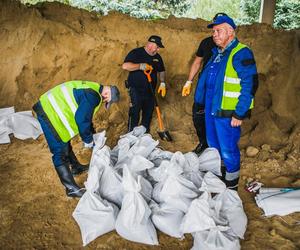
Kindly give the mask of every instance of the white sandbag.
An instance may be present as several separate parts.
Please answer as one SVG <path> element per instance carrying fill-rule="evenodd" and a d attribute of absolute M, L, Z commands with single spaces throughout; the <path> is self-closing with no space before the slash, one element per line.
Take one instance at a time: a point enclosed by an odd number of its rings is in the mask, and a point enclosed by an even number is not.
<path fill-rule="evenodd" d="M 85 246 L 98 237 L 115 229 L 115 223 L 116 219 L 119 209 L 113 204 L 103 199 L 98 195 L 90 191 L 86 191 L 79 201 L 73 213 L 73 217 L 80 227 L 83 244 Z"/>
<path fill-rule="evenodd" d="M 161 182 L 165 180 L 166 179 L 168 175 L 168 171 L 170 163 L 169 161 L 165 160 L 163 160 L 160 165 L 159 167 L 156 167 L 148 170 L 148 174 L 157 182 Z M 175 167 L 171 170 L 174 172 L 177 172 L 179 176 L 183 171 L 182 168 L 178 166 L 173 166 Z"/>
<path fill-rule="evenodd" d="M 178 238 L 182 238 L 183 237 L 183 233 L 181 232 L 180 227 L 184 214 L 181 210 L 171 207 L 168 204 L 164 203 L 159 204 L 159 205 L 153 202 L 150 205 L 152 211 L 152 215 L 151 218 L 155 227 L 161 231 L 162 232 L 172 237 Z"/>
<path fill-rule="evenodd" d="M 213 148 L 208 148 L 204 150 L 199 157 L 199 170 L 202 171 L 209 171 L 215 174 L 216 175 L 221 176 L 221 158 L 219 153 L 217 149 Z"/>
<path fill-rule="evenodd" d="M 149 134 L 145 134 L 139 138 L 129 150 L 128 155 L 130 157 L 136 155 L 140 155 L 146 158 L 150 155 L 150 154 L 155 148 L 159 143 L 158 139 L 157 141 L 153 140 L 151 135 Z"/>
<path fill-rule="evenodd" d="M 41 135 L 43 133 L 39 122 L 36 118 L 33 117 L 32 112 L 33 111 L 21 111 L 23 112 L 18 112 L 11 115 L 10 118 L 10 125 L 14 135 L 17 138 L 23 140 L 30 138 L 35 139 Z"/>
<path fill-rule="evenodd" d="M 193 152 L 189 152 L 185 154 L 184 155 L 186 162 L 186 163 L 184 167 L 184 171 L 187 172 L 191 171 L 195 172 L 199 171 L 199 167 L 200 161 L 198 155 Z"/>
<path fill-rule="evenodd" d="M 154 163 L 155 167 L 161 166 L 160 165 L 163 160 L 166 160 L 170 161 L 174 153 L 173 153 L 169 151 L 165 151 L 159 148 L 155 148 L 150 154 L 148 157 L 149 160 Z"/>
<path fill-rule="evenodd" d="M 185 178 L 191 182 L 195 185 L 195 187 L 199 189 L 201 187 L 203 179 L 203 174 L 204 176 L 203 172 L 197 171 L 198 172 L 190 171 L 188 172 L 184 172 L 183 174 L 184 178 Z"/>
<path fill-rule="evenodd" d="M 87 180 L 86 180 L 84 184 L 87 191 L 88 190 L 93 191 L 99 193 L 100 191 L 100 180 L 106 165 L 109 164 L 109 149 L 106 145 L 102 150 L 95 151 L 94 149 L 93 153 L 89 167 Z"/>
<path fill-rule="evenodd" d="M 6 143 L 10 143 L 9 134 L 13 133 L 16 138 L 24 140 L 30 138 L 36 139 L 38 137 L 43 133 L 40 124 L 37 119 L 32 116 L 32 111 L 25 111 L 14 113 L 14 107 L 9 107 L 11 108 L 6 108 L 0 109 L 0 144 Z"/>
<path fill-rule="evenodd" d="M 151 211 L 145 200 L 139 192 L 141 189 L 141 184 L 138 179 L 134 178 L 127 166 L 123 167 L 123 177 L 122 184 L 124 188 L 124 197 L 121 209 L 116 221 L 116 230 L 120 236 L 128 240 L 141 243 L 153 245 L 158 245 L 158 243 L 156 231 L 152 222 L 150 219 Z"/>
<path fill-rule="evenodd" d="M 144 135 L 146 133 L 146 129 L 145 127 L 141 125 L 141 126 L 134 127 L 132 131 L 124 135 L 121 135 L 120 138 L 132 136 L 136 137 L 140 137 Z"/>
<path fill-rule="evenodd" d="M 221 227 L 219 226 L 212 229 L 195 233 L 194 235 L 193 233 L 194 240 L 194 244 L 191 250 L 239 250 L 240 248 L 240 244 L 238 239 L 235 239 L 229 236 L 224 233 L 227 229 L 226 227 Z"/>
<path fill-rule="evenodd" d="M 210 207 L 209 200 L 211 200 L 211 196 L 208 192 L 204 192 L 201 196 L 196 199 L 193 200 L 188 210 L 183 219 L 181 226 L 181 231 L 184 233 L 194 233 L 199 231 L 203 231 L 216 227 L 216 225 L 211 215 L 212 213 Z"/>
<path fill-rule="evenodd" d="M 255 199 L 258 206 L 263 209 L 265 216 L 269 216 L 278 215 L 283 216 L 292 213 L 296 212 L 300 212 L 300 190 L 292 190 L 282 188 L 284 189 L 276 190 L 272 192 L 271 193 L 269 189 L 268 192 L 263 192 L 255 196 Z"/>
<path fill-rule="evenodd" d="M 218 217 L 222 222 L 222 218 L 224 218 L 226 222 L 223 224 L 229 225 L 229 226 L 234 234 L 236 236 L 242 239 L 244 239 L 244 235 L 247 227 L 247 217 L 244 211 L 241 199 L 236 191 L 228 189 L 227 189 L 222 193 L 218 194 L 212 199 L 216 202 L 215 203 L 214 209 Z"/>
<path fill-rule="evenodd" d="M 211 172 L 207 172 L 204 176 L 202 182 L 201 188 L 198 190 L 202 191 L 206 191 L 212 193 L 221 193 L 225 191 L 226 189 L 226 185 L 216 176 L 212 173 Z"/>

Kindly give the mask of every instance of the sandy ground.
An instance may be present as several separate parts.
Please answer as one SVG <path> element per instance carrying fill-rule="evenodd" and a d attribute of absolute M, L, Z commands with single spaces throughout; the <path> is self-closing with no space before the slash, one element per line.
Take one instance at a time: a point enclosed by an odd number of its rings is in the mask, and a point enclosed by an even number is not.
<path fill-rule="evenodd" d="M 15 106 L 17 111 L 28 110 L 41 94 L 53 86 L 66 80 L 81 79 L 107 83 L 115 83 L 121 88 L 122 101 L 108 112 L 101 110 L 94 121 L 97 131 L 107 130 L 108 146 L 114 146 L 120 134 L 126 133 L 128 98 L 123 83 L 127 75 L 120 67 L 127 52 L 137 46 L 142 46 L 147 37 L 154 33 L 161 35 L 166 47 L 161 53 L 166 65 L 168 90 L 167 98 L 159 100 L 169 130 L 174 138 L 174 143 L 160 142 L 165 150 L 188 152 L 196 146 L 197 140 L 192 123 L 191 110 L 193 97 L 184 98 L 180 96 L 181 88 L 186 79 L 193 55 L 200 40 L 209 35 L 205 21 L 172 18 L 161 21 L 144 21 L 131 18 L 117 13 L 104 17 L 56 4 L 48 4 L 30 8 L 13 1 L 3 0 L 0 5 L 0 107 Z M 253 117 L 243 125 L 243 135 L 241 140 L 242 164 L 239 192 L 249 221 L 245 239 L 241 241 L 242 249 L 300 249 L 300 215 L 296 213 L 282 217 L 265 218 L 255 204 L 253 195 L 244 191 L 245 183 L 252 178 L 262 181 L 266 186 L 275 187 L 300 186 L 300 112 L 298 106 L 300 102 L 300 74 L 299 31 L 277 31 L 268 26 L 255 24 L 238 28 L 237 35 L 242 42 L 248 44 L 253 50 L 257 61 L 260 83 Z M 22 141 L 12 138 L 12 143 L 8 145 L 0 145 L 0 185 L 1 189 L 0 204 L 0 249 L 81 249 L 80 230 L 71 216 L 78 200 L 67 198 L 52 166 L 51 157 L 45 140 L 42 135 L 37 141 L 31 140 Z M 189 234 L 181 241 L 159 233 L 160 246 L 151 247 L 126 241 L 113 232 L 99 238 L 87 246 L 88 249 L 189 249 L 192 245 L 192 238 Z M 73 140 L 74 150 L 82 161 L 87 160 L 82 154 L 80 138 Z M 255 156 L 249 157 L 249 146 L 257 147 L 258 152 Z M 155 116 L 152 123 L 152 132 L 157 130 L 157 121 Z M 86 179 L 86 175 L 75 178 L 81 185 Z M 152 135 L 157 138 L 155 131 Z"/>

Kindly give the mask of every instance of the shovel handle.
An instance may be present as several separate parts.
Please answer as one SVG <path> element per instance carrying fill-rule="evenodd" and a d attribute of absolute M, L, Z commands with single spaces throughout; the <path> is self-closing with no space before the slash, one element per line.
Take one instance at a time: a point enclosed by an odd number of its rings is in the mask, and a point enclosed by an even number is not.
<path fill-rule="evenodd" d="M 151 77 L 152 69 L 148 69 L 150 70 L 144 70 L 144 73 L 147 77 L 149 83 L 151 84 L 152 80 Z"/>
<path fill-rule="evenodd" d="M 163 124 L 160 110 L 158 106 L 154 107 L 156 108 L 156 111 L 158 119 L 159 129 L 160 131 L 164 131 L 164 127 Z"/>

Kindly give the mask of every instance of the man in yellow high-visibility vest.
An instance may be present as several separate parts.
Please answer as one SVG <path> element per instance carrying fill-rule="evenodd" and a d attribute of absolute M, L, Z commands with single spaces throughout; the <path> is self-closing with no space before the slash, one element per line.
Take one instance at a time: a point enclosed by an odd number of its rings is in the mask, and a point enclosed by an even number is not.
<path fill-rule="evenodd" d="M 93 116 L 100 107 L 102 103 L 105 103 L 105 107 L 109 108 L 112 103 L 119 101 L 120 92 L 116 86 L 106 86 L 98 83 L 87 81 L 68 81 L 53 88 L 42 95 L 37 103 L 33 107 L 42 128 L 50 150 L 53 155 L 52 158 L 54 166 L 62 184 L 65 186 L 67 196 L 74 197 L 80 197 L 84 194 L 84 189 L 79 187 L 74 180 L 73 176 L 81 173 L 87 170 L 88 166 L 81 165 L 78 161 L 71 147 L 70 141 L 75 135 L 79 134 L 83 141 L 86 148 L 92 148 L 94 144 L 93 139 L 93 135 L 94 129 L 92 123 Z"/>

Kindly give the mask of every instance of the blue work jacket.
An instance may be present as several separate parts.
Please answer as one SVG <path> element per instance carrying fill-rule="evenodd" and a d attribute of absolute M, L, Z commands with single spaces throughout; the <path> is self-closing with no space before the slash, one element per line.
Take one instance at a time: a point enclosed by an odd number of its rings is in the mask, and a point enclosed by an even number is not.
<path fill-rule="evenodd" d="M 236 47 L 239 41 L 236 39 L 231 45 L 222 52 L 223 56 L 221 58 L 220 66 L 216 76 L 214 90 L 214 94 L 212 102 L 212 109 L 211 111 L 212 115 L 222 117 L 230 117 L 234 116 L 238 119 L 243 119 L 250 116 L 250 112 L 249 108 L 258 86 L 258 81 L 256 65 L 252 51 L 247 47 L 240 50 L 234 55 L 233 60 L 233 66 L 237 73 L 240 79 L 241 89 L 239 100 L 234 111 L 224 114 L 221 109 L 221 105 L 223 93 L 223 88 L 225 72 L 227 64 L 228 59 L 232 49 Z M 213 48 L 212 50 L 213 54 L 209 61 L 206 65 L 201 74 L 198 80 L 195 92 L 194 98 L 194 102 L 200 105 L 205 106 L 205 99 L 206 81 L 210 67 L 214 60 L 218 54 L 218 48 Z"/>

